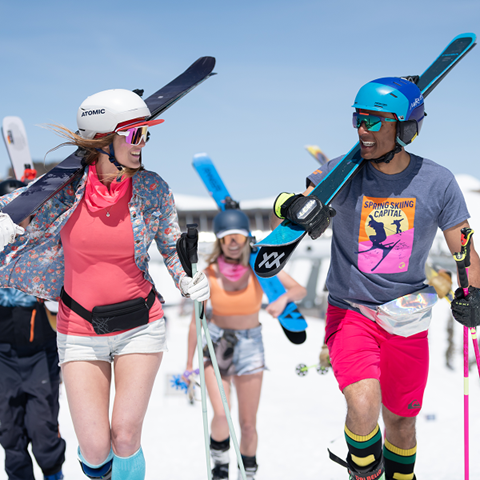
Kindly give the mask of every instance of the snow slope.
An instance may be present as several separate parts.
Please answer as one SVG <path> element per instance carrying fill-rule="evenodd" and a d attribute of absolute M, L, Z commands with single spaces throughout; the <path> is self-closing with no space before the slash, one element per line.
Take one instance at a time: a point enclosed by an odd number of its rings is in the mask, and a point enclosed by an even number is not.
<path fill-rule="evenodd" d="M 304 480 L 329 480 L 347 478 L 346 470 L 329 460 L 327 448 L 344 457 L 346 450 L 343 434 L 345 404 L 332 372 L 320 377 L 312 368 L 306 377 L 298 377 L 295 373 L 295 366 L 300 363 L 311 365 L 316 363 L 323 339 L 324 319 L 309 318 L 308 339 L 304 345 L 296 346 L 289 343 L 275 320 L 262 310 L 261 315 L 269 371 L 265 373 L 258 421 L 259 443 L 257 457 L 260 467 L 256 480 L 290 480 L 298 477 Z M 171 307 L 167 307 L 169 348 L 157 378 L 144 426 L 143 447 L 147 461 L 147 480 L 199 480 L 207 478 L 204 453 L 202 415 L 200 402 L 189 405 L 185 395 L 169 388 L 169 375 L 182 372 L 185 366 L 187 333 L 190 317 L 180 315 L 178 304 L 180 298 L 160 261 L 160 256 L 153 253 L 151 268 L 153 276 Z M 436 305 L 429 335 L 431 352 L 430 359 L 430 374 L 424 401 L 424 407 L 418 418 L 418 448 L 416 474 L 419 480 L 459 480 L 463 478 L 463 372 L 462 327 L 456 323 L 454 331 L 455 351 L 453 371 L 445 367 L 445 353 L 447 346 L 446 324 L 450 315 L 448 302 L 441 301 Z M 480 478 L 480 464 L 476 460 L 480 447 L 480 382 L 478 372 L 472 367 L 470 375 L 470 478 Z M 69 414 L 65 394 L 62 386 L 61 393 L 60 428 L 67 443 L 67 459 L 63 470 L 67 480 L 84 478 L 76 459 L 77 444 Z M 476 224 L 480 182 L 470 176 L 459 180 L 468 202 L 474 228 Z M 231 449 L 231 478 L 236 480 L 234 448 Z M 36 480 L 42 479 L 41 471 L 36 467 Z M 0 480 L 6 480 L 8 476 L 1 470 Z M 235 399 L 233 405 L 233 417 L 237 417 Z M 470 352 L 473 359 L 473 350 L 470 341 Z M 0 449 L 0 462 L 4 451 Z"/>
<path fill-rule="evenodd" d="M 347 478 L 346 471 L 328 459 L 327 447 L 333 449 L 337 454 L 344 455 L 346 451 L 343 438 L 345 404 L 332 373 L 320 376 L 312 368 L 306 377 L 297 377 L 294 367 L 301 362 L 310 365 L 316 363 L 323 338 L 324 320 L 309 318 L 308 340 L 303 346 L 294 346 L 287 341 L 277 322 L 262 310 L 261 314 L 269 371 L 265 372 L 262 396 L 258 418 L 259 446 L 257 457 L 259 465 L 258 480 L 290 480 L 295 477 L 310 480 Z M 157 379 L 144 426 L 143 445 L 147 462 L 147 479 L 182 480 L 199 480 L 207 478 L 204 453 L 201 402 L 189 405 L 185 395 L 168 388 L 168 375 L 182 372 L 185 365 L 187 331 L 190 319 L 179 315 L 178 306 L 167 308 L 169 346 Z M 449 308 L 444 300 L 437 304 L 429 337 L 431 346 L 431 369 L 423 410 L 418 418 L 418 437 L 417 478 L 422 479 L 450 480 L 463 478 L 463 419 L 462 328 L 455 324 L 456 353 L 453 372 L 445 368 L 446 330 Z M 77 445 L 64 392 L 62 387 L 60 420 L 61 432 L 67 442 L 67 458 L 64 468 L 65 479 L 83 479 L 76 457 Z M 471 402 L 471 454 L 474 459 L 480 448 L 480 418 L 477 414 L 480 401 L 480 384 L 477 372 L 472 369 L 470 394 Z M 472 459 L 471 466 L 471 478 L 480 478 L 480 465 Z M 235 401 L 233 401 L 233 417 L 237 418 Z M 232 447 L 231 455 L 233 471 L 235 458 Z M 36 479 L 41 479 L 41 473 L 37 466 Z M 2 470 L 0 480 L 8 478 Z"/>

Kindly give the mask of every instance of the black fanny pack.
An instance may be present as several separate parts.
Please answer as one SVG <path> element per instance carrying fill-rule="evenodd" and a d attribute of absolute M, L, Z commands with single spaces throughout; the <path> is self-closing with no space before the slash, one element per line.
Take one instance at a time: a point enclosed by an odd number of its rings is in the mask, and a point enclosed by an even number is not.
<path fill-rule="evenodd" d="M 96 334 L 99 335 L 117 332 L 135 328 L 147 324 L 149 320 L 149 311 L 155 300 L 156 295 L 154 289 L 151 290 L 147 298 L 142 297 L 127 301 L 109 305 L 97 306 L 90 312 L 70 297 L 62 287 L 60 297 L 63 303 L 74 312 L 92 324 Z"/>

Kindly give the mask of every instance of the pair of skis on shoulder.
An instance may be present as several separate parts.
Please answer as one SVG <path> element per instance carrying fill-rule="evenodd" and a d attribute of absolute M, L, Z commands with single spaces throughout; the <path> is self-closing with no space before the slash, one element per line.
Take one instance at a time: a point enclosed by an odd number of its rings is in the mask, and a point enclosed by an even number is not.
<path fill-rule="evenodd" d="M 270 235 L 257 244 L 260 248 L 255 264 L 255 272 L 262 277 L 270 277 L 281 271 L 297 246 L 306 234 L 305 230 L 285 219 Z M 467 33 L 456 36 L 420 77 L 407 77 L 407 79 L 417 84 L 424 97 L 428 96 L 431 92 L 458 63 L 476 44 L 476 35 L 472 33 Z M 319 198 L 324 205 L 330 204 L 343 188 L 366 163 L 361 157 L 359 143 L 357 143 L 316 187 L 310 194 Z M 316 158 L 316 154 L 311 152 Z"/>
<path fill-rule="evenodd" d="M 219 209 L 223 211 L 227 208 L 238 208 L 239 204 L 233 200 L 211 159 L 205 153 L 194 155 L 193 166 L 205 185 L 209 193 L 215 201 Z M 289 302 L 283 312 L 278 318 L 279 322 L 287 337 L 293 344 L 302 344 L 306 339 L 306 333 L 307 323 L 295 304 L 296 303 Z M 262 288 L 270 303 L 274 301 L 287 291 L 277 277 L 265 278 L 257 277 Z M 250 257 L 250 264 L 253 270 L 257 254 L 255 248 Z"/>
<path fill-rule="evenodd" d="M 82 150 L 78 149 L 76 151 L 34 183 L 24 192 L 3 208 L 3 212 L 9 214 L 13 221 L 18 224 L 23 220 L 34 214 L 43 204 L 82 174 L 83 170 L 82 160 L 83 156 Z M 152 114 L 146 120 L 153 120 L 201 83 L 213 75 L 212 71 L 215 65 L 215 57 L 201 57 L 184 72 L 168 84 L 144 100 Z"/>

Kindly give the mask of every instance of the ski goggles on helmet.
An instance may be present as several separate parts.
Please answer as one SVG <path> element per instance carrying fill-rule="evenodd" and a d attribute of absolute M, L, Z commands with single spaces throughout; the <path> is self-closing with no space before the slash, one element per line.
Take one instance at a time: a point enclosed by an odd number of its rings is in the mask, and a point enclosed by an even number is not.
<path fill-rule="evenodd" d="M 384 122 L 396 122 L 396 119 L 382 117 L 374 115 L 367 113 L 358 112 L 354 112 L 352 120 L 353 127 L 357 129 L 360 128 L 361 124 L 364 123 L 365 129 L 374 132 L 378 132 Z"/>
<path fill-rule="evenodd" d="M 248 237 L 242 234 L 236 233 L 232 234 L 230 234 L 223 236 L 220 240 L 221 243 L 227 246 L 231 244 L 231 243 L 235 241 L 238 245 L 242 245 L 246 242 Z"/>

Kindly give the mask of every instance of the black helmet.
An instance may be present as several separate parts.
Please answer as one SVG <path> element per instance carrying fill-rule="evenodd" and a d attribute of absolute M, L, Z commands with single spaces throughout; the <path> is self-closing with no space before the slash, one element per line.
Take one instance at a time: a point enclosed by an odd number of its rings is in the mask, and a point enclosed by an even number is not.
<path fill-rule="evenodd" d="M 16 179 L 11 178 L 0 182 L 0 196 L 2 196 L 10 193 L 14 191 L 19 188 L 26 186 L 26 184 L 25 183 L 21 181 Z"/>
<path fill-rule="evenodd" d="M 213 226 L 214 232 L 217 238 L 222 238 L 227 235 L 238 233 L 248 237 L 250 234 L 250 229 L 248 216 L 240 210 L 236 209 L 227 209 L 216 215 L 213 222 Z"/>

